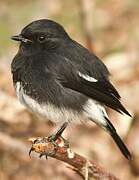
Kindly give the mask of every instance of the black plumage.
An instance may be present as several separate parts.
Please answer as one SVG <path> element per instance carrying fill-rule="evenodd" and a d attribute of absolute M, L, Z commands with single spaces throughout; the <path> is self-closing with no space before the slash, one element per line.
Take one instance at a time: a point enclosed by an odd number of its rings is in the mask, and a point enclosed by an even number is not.
<path fill-rule="evenodd" d="M 19 50 L 12 63 L 11 67 L 13 76 L 13 80 L 17 95 L 21 102 L 34 112 L 41 114 L 55 122 L 62 120 L 64 123 L 80 119 L 81 118 L 86 118 L 90 119 L 100 126 L 107 130 L 113 138 L 123 154 L 129 159 L 131 157 L 130 153 L 118 135 L 115 129 L 108 119 L 104 106 L 107 106 L 121 113 L 124 113 L 130 116 L 129 112 L 123 106 L 120 101 L 120 95 L 111 83 L 109 79 L 109 71 L 99 58 L 75 41 L 71 39 L 62 26 L 55 22 L 47 19 L 43 19 L 31 23 L 22 30 L 20 35 L 11 37 L 12 39 L 21 42 Z"/>

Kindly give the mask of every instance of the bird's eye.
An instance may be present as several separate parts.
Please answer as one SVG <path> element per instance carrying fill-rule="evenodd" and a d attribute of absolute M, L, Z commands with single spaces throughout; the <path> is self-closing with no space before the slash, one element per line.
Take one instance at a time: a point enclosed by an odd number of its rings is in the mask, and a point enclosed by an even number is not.
<path fill-rule="evenodd" d="M 45 36 L 39 36 L 38 39 L 39 42 L 41 43 L 45 42 L 46 39 Z"/>

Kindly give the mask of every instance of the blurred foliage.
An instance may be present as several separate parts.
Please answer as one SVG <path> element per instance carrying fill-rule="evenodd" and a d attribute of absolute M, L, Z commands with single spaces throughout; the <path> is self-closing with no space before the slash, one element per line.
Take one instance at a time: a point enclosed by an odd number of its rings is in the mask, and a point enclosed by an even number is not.
<path fill-rule="evenodd" d="M 73 37 L 80 40 L 83 44 L 85 39 L 82 29 L 81 8 L 81 0 L 70 0 L 72 1 L 64 0 L 47 0 L 45 1 L 41 0 L 35 1 L 31 0 L 27 1 L 5 0 L 1 0 L 0 3 L 0 54 L 4 53 L 6 49 L 11 48 L 12 44 L 9 38 L 13 34 L 18 33 L 24 26 L 30 22 L 35 19 L 44 18 L 50 18 L 55 20 L 63 24 L 65 28 L 69 31 L 72 36 Z M 107 0 L 105 1 L 101 0 L 97 0 L 93 2 L 92 17 L 92 30 L 94 43 L 98 44 L 98 52 L 103 54 L 115 51 L 123 50 L 126 44 L 133 36 L 139 39 L 137 32 L 138 13 L 139 5 L 139 0 L 125 0 L 121 1 L 117 0 Z M 107 45 L 107 48 L 103 49 L 104 45 Z"/>

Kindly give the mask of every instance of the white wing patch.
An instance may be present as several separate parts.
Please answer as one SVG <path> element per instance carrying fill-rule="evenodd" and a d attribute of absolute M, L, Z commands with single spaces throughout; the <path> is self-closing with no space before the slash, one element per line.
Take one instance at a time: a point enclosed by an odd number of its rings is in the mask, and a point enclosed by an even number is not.
<path fill-rule="evenodd" d="M 88 81 L 93 82 L 97 82 L 98 80 L 88 75 L 85 75 L 80 72 L 78 72 L 79 76 L 83 78 Z"/>

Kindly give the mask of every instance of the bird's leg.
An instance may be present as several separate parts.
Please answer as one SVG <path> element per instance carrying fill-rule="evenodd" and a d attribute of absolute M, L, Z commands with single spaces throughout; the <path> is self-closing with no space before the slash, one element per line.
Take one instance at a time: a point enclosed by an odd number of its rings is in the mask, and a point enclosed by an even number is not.
<path fill-rule="evenodd" d="M 62 136 L 63 131 L 64 131 L 68 124 L 68 122 L 63 123 L 62 125 L 55 134 L 53 134 L 47 138 L 50 140 L 48 141 L 53 142 L 56 146 L 58 145 L 54 142 L 60 137 L 63 139 L 64 143 L 68 144 L 67 143 L 67 142 Z"/>

